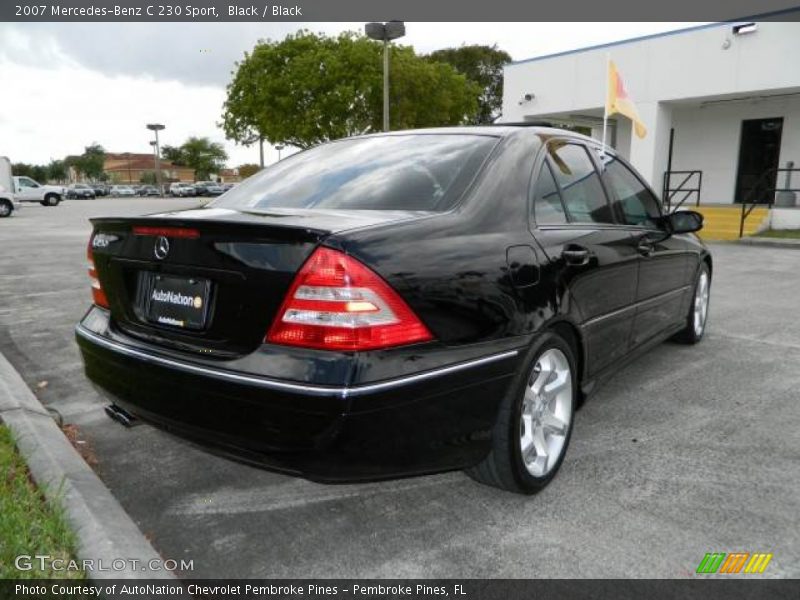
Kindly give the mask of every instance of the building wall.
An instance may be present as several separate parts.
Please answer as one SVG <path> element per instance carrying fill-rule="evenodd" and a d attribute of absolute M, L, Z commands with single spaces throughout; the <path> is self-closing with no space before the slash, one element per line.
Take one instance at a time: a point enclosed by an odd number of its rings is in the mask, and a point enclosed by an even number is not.
<path fill-rule="evenodd" d="M 542 119 L 568 120 L 581 115 L 596 119 L 601 118 L 605 99 L 608 57 L 614 60 L 648 130 L 648 136 L 642 140 L 633 135 L 626 119 L 619 116 L 616 146 L 659 191 L 662 186 L 662 176 L 666 169 L 670 128 L 675 127 L 680 150 L 674 153 L 673 169 L 699 168 L 704 170 L 704 187 L 708 185 L 706 199 L 721 202 L 732 202 L 738 154 L 738 142 L 742 118 L 758 118 L 762 116 L 784 116 L 782 160 L 798 160 L 797 97 L 787 96 L 783 101 L 761 100 L 757 97 L 781 94 L 800 94 L 800 69 L 793 65 L 791 57 L 800 56 L 800 22 L 760 22 L 756 33 L 732 35 L 732 24 L 726 23 L 670 34 L 513 63 L 504 69 L 503 122 Z M 754 98 L 757 104 L 710 105 L 706 103 L 735 98 Z M 782 102 L 787 114 L 774 113 Z M 527 92 L 536 96 L 530 102 L 522 99 Z"/>
<path fill-rule="evenodd" d="M 703 170 L 701 201 L 705 203 L 731 203 L 734 197 L 742 120 L 778 117 L 784 118 L 781 143 L 780 166 L 785 167 L 787 161 L 793 161 L 796 168 L 800 168 L 800 96 L 753 103 L 749 102 L 724 105 L 709 105 L 703 108 L 672 108 L 672 126 L 676 129 L 673 154 L 673 170 Z M 795 174 L 791 185 L 800 187 L 800 174 Z M 781 175 L 778 183 L 782 185 L 785 176 Z"/>

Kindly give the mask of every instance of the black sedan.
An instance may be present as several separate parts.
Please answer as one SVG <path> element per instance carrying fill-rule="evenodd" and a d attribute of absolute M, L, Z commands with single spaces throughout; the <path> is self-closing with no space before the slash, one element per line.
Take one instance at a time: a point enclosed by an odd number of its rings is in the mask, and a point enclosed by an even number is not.
<path fill-rule="evenodd" d="M 693 232 L 702 227 L 702 216 L 690 211 L 664 215 L 655 194 L 626 161 L 589 138 L 556 129 L 516 126 L 406 131 L 344 139 L 301 152 L 256 174 L 207 207 L 135 218 L 95 218 L 88 254 L 94 303 L 76 330 L 88 377 L 117 397 L 118 406 L 135 416 L 253 463 L 320 481 L 369 480 L 462 468 L 479 481 L 522 493 L 533 493 L 549 483 L 564 459 L 579 404 L 622 365 L 645 350 L 671 337 L 691 344 L 700 341 L 705 330 L 713 259 Z"/>
<path fill-rule="evenodd" d="M 85 184 L 76 183 L 69 186 L 67 189 L 66 197 L 69 199 L 93 199 L 96 197 L 96 193 L 93 187 Z"/>

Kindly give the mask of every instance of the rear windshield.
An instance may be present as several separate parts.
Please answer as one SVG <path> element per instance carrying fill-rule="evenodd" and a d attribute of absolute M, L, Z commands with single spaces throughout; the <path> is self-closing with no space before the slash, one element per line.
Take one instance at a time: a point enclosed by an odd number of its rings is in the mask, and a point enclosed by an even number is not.
<path fill-rule="evenodd" d="M 273 208 L 444 211 L 454 205 L 496 142 L 496 137 L 464 134 L 416 134 L 348 139 L 326 144 L 292 156 L 265 169 L 229 191 L 212 204 L 216 207 L 257 210 L 267 210 Z"/>

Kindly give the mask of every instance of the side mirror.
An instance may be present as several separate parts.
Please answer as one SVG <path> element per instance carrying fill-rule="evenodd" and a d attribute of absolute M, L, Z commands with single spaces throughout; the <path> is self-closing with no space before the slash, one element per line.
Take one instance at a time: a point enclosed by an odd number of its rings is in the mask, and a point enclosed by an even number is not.
<path fill-rule="evenodd" d="M 703 216 L 700 212 L 685 210 L 687 211 L 678 211 L 670 214 L 665 217 L 671 234 L 680 234 L 696 232 L 702 229 L 703 225 Z"/>

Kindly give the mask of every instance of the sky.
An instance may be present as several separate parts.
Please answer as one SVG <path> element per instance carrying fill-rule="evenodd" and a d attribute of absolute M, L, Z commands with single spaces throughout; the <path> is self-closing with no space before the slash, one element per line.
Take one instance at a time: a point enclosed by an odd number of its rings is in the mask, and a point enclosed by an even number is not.
<path fill-rule="evenodd" d="M 145 128 L 145 123 L 160 122 L 167 126 L 160 136 L 161 144 L 179 145 L 189 136 L 207 137 L 224 145 L 229 155 L 229 166 L 258 162 L 258 147 L 242 147 L 226 139 L 219 125 L 227 85 L 236 62 L 261 39 L 279 39 L 302 28 L 334 35 L 345 30 L 362 31 L 362 23 L 0 23 L 0 152 L 14 161 L 40 164 L 72 154 L 81 154 L 85 146 L 97 141 L 109 152 L 151 152 L 152 133 Z M 419 54 L 464 44 L 495 44 L 518 60 L 696 25 L 691 23 L 408 23 L 402 43 L 413 46 Z M 266 148 L 266 164 L 278 159 L 276 150 Z"/>

